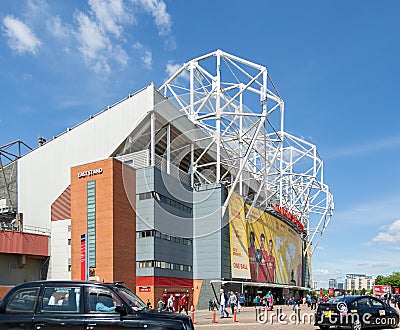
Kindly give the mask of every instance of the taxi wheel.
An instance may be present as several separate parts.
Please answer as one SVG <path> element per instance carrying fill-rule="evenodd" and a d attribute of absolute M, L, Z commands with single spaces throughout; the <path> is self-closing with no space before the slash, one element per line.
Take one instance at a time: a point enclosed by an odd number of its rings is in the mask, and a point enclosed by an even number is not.
<path fill-rule="evenodd" d="M 360 321 L 361 320 L 356 320 L 352 323 L 351 328 L 353 330 L 360 330 L 362 329 L 362 325 Z"/>

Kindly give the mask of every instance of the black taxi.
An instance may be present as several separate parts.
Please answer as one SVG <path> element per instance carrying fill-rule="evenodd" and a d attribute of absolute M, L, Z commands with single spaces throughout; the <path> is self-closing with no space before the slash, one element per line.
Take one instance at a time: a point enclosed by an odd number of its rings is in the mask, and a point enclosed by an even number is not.
<path fill-rule="evenodd" d="M 155 311 L 146 308 L 146 304 L 127 287 L 120 283 L 99 283 L 80 281 L 48 281 L 41 281 L 27 282 L 13 287 L 4 297 L 0 304 L 0 329 L 12 329 L 16 330 L 35 329 L 83 329 L 87 330 L 116 329 L 172 329 L 189 330 L 194 328 L 190 317 L 181 314 Z"/>
<path fill-rule="evenodd" d="M 384 302 L 374 297 L 366 295 L 364 296 L 357 296 L 349 295 L 347 296 L 340 296 L 329 299 L 327 302 L 319 304 L 315 316 L 315 325 L 324 330 L 334 326 L 345 327 L 357 330 L 367 328 L 397 328 L 399 321 L 399 315 L 398 311 Z"/>

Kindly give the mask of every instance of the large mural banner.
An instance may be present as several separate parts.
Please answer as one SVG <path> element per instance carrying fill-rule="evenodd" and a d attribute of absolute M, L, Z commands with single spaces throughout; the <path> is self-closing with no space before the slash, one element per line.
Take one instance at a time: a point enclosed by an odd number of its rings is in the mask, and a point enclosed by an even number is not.
<path fill-rule="evenodd" d="M 253 207 L 248 219 L 247 227 L 249 251 L 248 253 L 250 264 L 251 280 L 257 282 L 265 282 L 296 285 L 302 285 L 302 241 L 300 236 L 292 227 L 270 214 Z M 247 206 L 247 212 L 249 212 L 251 207 Z"/>
<path fill-rule="evenodd" d="M 246 222 L 246 213 L 250 212 L 250 207 L 244 203 L 243 197 L 233 192 L 228 206 L 230 226 L 231 260 L 232 278 L 245 279 L 249 279 L 253 282 L 264 282 L 295 285 L 302 286 L 302 241 L 300 235 L 289 225 L 270 214 L 253 207 Z"/>
<path fill-rule="evenodd" d="M 235 193 L 233 193 L 230 200 L 228 209 L 229 215 L 230 240 L 231 250 L 231 264 L 232 276 L 233 278 L 250 279 L 249 259 L 247 253 L 248 253 L 247 236 L 246 223 L 244 207 L 244 201 L 243 197 Z"/>

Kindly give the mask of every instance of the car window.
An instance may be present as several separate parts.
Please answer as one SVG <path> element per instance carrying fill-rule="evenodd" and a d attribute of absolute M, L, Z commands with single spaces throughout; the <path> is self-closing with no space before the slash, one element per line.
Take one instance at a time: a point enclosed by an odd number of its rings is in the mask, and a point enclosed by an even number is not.
<path fill-rule="evenodd" d="M 384 309 L 385 308 L 383 303 L 375 299 L 371 299 L 371 303 L 374 308 Z"/>
<path fill-rule="evenodd" d="M 38 298 L 39 286 L 34 288 L 25 288 L 18 290 L 12 295 L 7 304 L 6 309 L 5 307 L 6 312 L 13 312 L 11 313 L 20 312 L 32 312 L 35 310 L 36 304 Z"/>
<path fill-rule="evenodd" d="M 146 308 L 146 304 L 137 296 L 131 290 L 126 287 L 119 287 L 116 289 L 121 296 L 127 301 L 132 309 L 136 311 L 139 310 Z"/>
<path fill-rule="evenodd" d="M 371 307 L 370 300 L 369 298 L 365 297 L 362 298 L 358 299 L 354 302 L 354 305 L 357 307 Z"/>
<path fill-rule="evenodd" d="M 119 297 L 111 290 L 106 288 L 94 286 L 87 287 L 87 293 L 86 295 L 87 299 L 88 313 L 115 313 L 115 306 L 120 305 L 122 303 Z"/>
<path fill-rule="evenodd" d="M 70 312 L 79 313 L 80 309 L 80 304 L 81 288 L 74 286 L 65 286 L 61 287 L 45 287 L 44 291 L 41 312 Z"/>

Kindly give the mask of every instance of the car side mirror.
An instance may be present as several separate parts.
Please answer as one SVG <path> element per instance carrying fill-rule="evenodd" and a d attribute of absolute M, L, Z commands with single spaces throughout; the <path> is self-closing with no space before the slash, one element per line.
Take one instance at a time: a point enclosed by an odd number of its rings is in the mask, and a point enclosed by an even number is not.
<path fill-rule="evenodd" d="M 127 311 L 125 307 L 122 305 L 117 305 L 115 308 L 115 312 L 120 314 L 121 316 L 125 316 L 127 315 Z"/>

